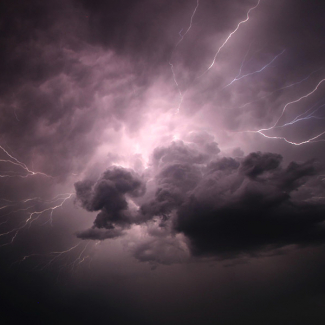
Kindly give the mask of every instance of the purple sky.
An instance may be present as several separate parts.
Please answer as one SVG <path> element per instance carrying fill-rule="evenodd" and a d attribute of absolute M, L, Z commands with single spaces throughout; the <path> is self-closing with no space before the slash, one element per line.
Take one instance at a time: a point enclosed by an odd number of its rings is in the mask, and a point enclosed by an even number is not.
<path fill-rule="evenodd" d="M 0 320 L 5 324 L 217 324 L 323 324 L 325 300 L 324 266 L 325 220 L 325 133 L 324 6 L 321 1 L 265 0 L 122 1 L 87 0 L 21 1 L 3 1 L 0 7 L 0 169 L 0 242 L 2 303 Z"/>

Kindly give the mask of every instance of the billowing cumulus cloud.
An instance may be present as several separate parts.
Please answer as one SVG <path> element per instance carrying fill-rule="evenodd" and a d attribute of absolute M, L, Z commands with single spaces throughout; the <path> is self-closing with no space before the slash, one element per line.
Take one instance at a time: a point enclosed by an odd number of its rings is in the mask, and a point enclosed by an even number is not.
<path fill-rule="evenodd" d="M 113 167 L 107 170 L 95 184 L 89 181 L 75 183 L 77 197 L 84 208 L 90 211 L 101 210 L 94 222 L 93 228 L 77 235 L 83 238 L 100 239 L 116 237 L 122 234 L 122 229 L 129 229 L 131 225 L 140 225 L 151 228 L 153 223 L 164 230 L 160 232 L 151 232 L 149 240 L 132 248 L 134 256 L 143 261 L 160 260 L 163 248 L 171 245 L 168 241 L 172 239 L 176 242 L 176 233 L 185 235 L 182 241 L 194 255 L 228 257 L 250 254 L 294 244 L 299 245 L 310 245 L 324 242 L 325 205 L 320 201 L 312 201 L 312 192 L 296 199 L 297 195 L 304 187 L 308 187 L 317 174 L 316 162 L 310 161 L 298 163 L 292 161 L 284 168 L 281 154 L 254 152 L 242 158 L 220 157 L 214 137 L 206 133 L 192 133 L 187 136 L 187 142 L 175 141 L 166 147 L 157 147 L 152 154 L 150 167 L 141 178 L 122 168 Z M 137 209 L 129 209 L 125 196 L 136 197 L 143 196 L 137 204 Z M 322 190 L 321 182 L 314 182 L 311 188 Z M 145 182 L 148 183 L 149 193 L 144 193 Z M 206 144 L 215 144 L 209 153 Z M 100 228 L 111 229 L 111 231 L 100 232 Z M 158 241 L 160 250 L 155 249 Z"/>
<path fill-rule="evenodd" d="M 145 185 L 141 179 L 133 171 L 115 167 L 114 169 L 107 170 L 97 182 L 93 182 L 88 180 L 81 182 L 75 184 L 77 198 L 79 199 L 83 207 L 89 211 L 100 211 L 95 219 L 93 228 L 84 232 L 79 233 L 78 237 L 85 239 L 96 239 L 96 229 L 108 229 L 111 231 L 98 232 L 98 239 L 111 238 L 121 235 L 121 231 L 115 229 L 115 225 L 124 227 L 132 224 L 135 217 L 130 210 L 126 199 L 126 195 L 132 198 L 143 195 L 145 191 Z"/>
<path fill-rule="evenodd" d="M 319 202 L 309 202 L 295 199 L 294 191 L 298 191 L 311 175 L 315 172 L 311 162 L 299 164 L 292 163 L 284 169 L 279 163 L 281 156 L 274 154 L 253 153 L 245 157 L 237 169 L 234 164 L 229 168 L 215 169 L 203 177 L 202 182 L 193 192 L 185 203 L 178 211 L 178 217 L 176 223 L 176 229 L 184 233 L 191 241 L 194 254 L 218 254 L 226 256 L 254 253 L 259 250 L 276 248 L 292 244 L 312 244 L 324 241 L 324 204 Z"/>

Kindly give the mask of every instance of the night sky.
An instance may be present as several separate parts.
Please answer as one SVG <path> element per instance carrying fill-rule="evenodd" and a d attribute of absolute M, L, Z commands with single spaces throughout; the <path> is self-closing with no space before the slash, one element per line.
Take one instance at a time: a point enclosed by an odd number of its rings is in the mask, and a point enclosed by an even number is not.
<path fill-rule="evenodd" d="M 252 324 L 270 325 L 325 324 L 325 6 L 321 0 L 169 0 L 50 0 L 2 0 L 0 7 L 0 322 L 5 325 L 138 324 L 208 324 L 229 325 Z"/>

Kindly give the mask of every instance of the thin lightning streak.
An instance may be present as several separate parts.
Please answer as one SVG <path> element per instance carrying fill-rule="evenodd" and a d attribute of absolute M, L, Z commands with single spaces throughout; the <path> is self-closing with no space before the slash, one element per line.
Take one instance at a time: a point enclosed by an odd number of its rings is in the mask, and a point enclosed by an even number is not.
<path fill-rule="evenodd" d="M 23 204 L 32 201 L 36 201 L 44 203 L 53 203 L 59 200 L 65 199 L 65 197 L 74 194 L 72 193 L 60 193 L 51 199 L 47 200 L 43 200 L 39 197 L 35 197 L 22 200 L 18 201 L 13 201 L 4 199 L 0 199 L 2 200 L 10 203 L 14 203 L 11 205 L 8 205 L 8 207 L 11 206 L 11 207 L 15 205 L 14 204 Z"/>
<path fill-rule="evenodd" d="M 288 143 L 293 145 L 298 146 L 308 143 L 325 141 L 325 139 L 317 140 L 319 141 L 313 141 L 325 134 L 325 131 L 312 138 L 309 139 L 301 142 L 296 142 L 298 143 L 291 141 L 288 140 L 284 137 L 269 136 L 265 135 L 262 131 L 247 131 L 249 132 L 253 132 L 258 133 L 265 137 L 265 138 L 272 139 L 276 139 L 283 140 Z"/>
<path fill-rule="evenodd" d="M 175 46 L 174 51 L 175 49 L 182 41 L 186 35 L 190 30 L 191 29 L 194 16 L 199 6 L 199 0 L 197 0 L 197 4 L 194 10 L 190 19 L 190 23 L 188 28 L 184 34 L 181 34 L 182 29 L 179 33 L 180 37 L 181 37 L 177 44 Z"/>
<path fill-rule="evenodd" d="M 239 108 L 243 108 L 249 105 L 262 99 L 263 99 L 267 98 L 271 96 L 275 93 L 279 91 L 294 87 L 295 86 L 300 84 L 307 80 L 315 73 L 321 70 L 323 68 L 320 68 L 310 73 L 308 76 L 301 80 L 284 87 L 277 89 L 273 91 L 267 95 L 259 97 L 258 98 L 254 100 L 244 104 L 240 106 L 239 107 Z"/>
<path fill-rule="evenodd" d="M 8 206 L 4 206 L 0 207 L 0 210 L 10 207 L 14 206 L 12 205 L 6 205 Z"/>
<path fill-rule="evenodd" d="M 183 100 L 184 95 L 180 89 L 179 85 L 177 81 L 176 75 L 174 70 L 174 66 L 171 61 L 171 59 L 175 50 L 178 46 L 183 40 L 186 35 L 190 30 L 192 26 L 193 20 L 194 17 L 199 5 L 199 0 L 197 0 L 197 4 L 194 10 L 190 19 L 190 23 L 188 28 L 184 34 L 181 34 L 182 29 L 179 33 L 180 37 L 180 39 L 175 46 L 170 56 L 169 64 L 170 66 L 173 78 L 175 84 L 179 93 L 180 99 L 178 106 L 176 109 L 176 114 L 178 114 Z"/>
<path fill-rule="evenodd" d="M 260 69 L 256 71 L 246 74 L 241 76 L 239 75 L 233 79 L 230 83 L 225 86 L 224 88 L 226 88 L 231 85 L 235 82 L 240 80 L 246 77 L 259 73 L 263 71 L 269 66 L 281 55 L 286 51 L 284 49 L 282 52 L 277 55 L 267 64 Z"/>
<path fill-rule="evenodd" d="M 74 195 L 74 193 L 66 193 L 67 197 L 61 198 L 62 202 L 58 205 L 47 208 L 40 211 L 34 211 L 30 213 L 29 213 L 28 217 L 22 225 L 16 228 L 10 230 L 6 232 L 0 234 L 0 237 L 14 233 L 14 234 L 10 241 L 9 242 L 2 245 L 0 245 L 0 247 L 8 245 L 13 243 L 20 231 L 26 227 L 28 224 L 29 228 L 33 222 L 39 219 L 42 214 L 48 211 L 50 211 L 50 220 L 52 225 L 52 219 L 54 210 L 58 209 L 58 208 L 63 206 L 64 203 Z M 55 197 L 55 200 L 46 201 L 53 203 L 61 196 L 65 194 L 60 194 Z M 31 207 L 24 209 L 26 210 L 30 208 Z M 17 212 L 18 210 L 17 211 L 13 211 L 13 212 Z"/>
<path fill-rule="evenodd" d="M 253 7 L 248 10 L 247 14 L 246 19 L 238 23 L 237 27 L 236 28 L 233 32 L 231 32 L 227 38 L 219 48 L 215 55 L 211 64 L 210 65 L 199 77 L 200 78 L 204 75 L 214 66 L 216 59 L 218 55 L 222 49 L 227 43 L 228 41 L 232 36 L 238 30 L 240 26 L 249 20 L 249 15 L 251 11 L 258 7 L 260 0 L 258 0 L 257 4 Z"/>
<path fill-rule="evenodd" d="M 319 87 L 325 80 L 325 79 L 322 79 L 312 91 L 305 95 L 300 97 L 299 99 L 292 101 L 288 103 L 283 107 L 281 115 L 279 117 L 274 124 L 274 125 L 268 128 L 258 130 L 257 132 L 261 132 L 270 130 L 276 127 L 278 123 L 283 116 L 288 106 L 299 102 L 303 99 L 304 99 L 312 95 Z"/>
<path fill-rule="evenodd" d="M 42 214 L 48 211 L 51 211 L 51 215 L 52 215 L 54 210 L 62 206 L 67 200 L 71 198 L 71 196 L 75 193 L 69 193 L 69 195 L 65 198 L 63 200 L 59 205 L 53 207 L 47 208 L 41 211 L 32 212 L 29 216 L 29 217 L 26 221 L 27 224 L 30 220 L 30 224 L 34 221 L 38 219 Z M 37 215 L 37 217 L 33 219 L 31 218 L 35 215 Z"/>
<path fill-rule="evenodd" d="M 325 79 L 321 79 L 313 90 L 297 99 L 286 104 L 283 108 L 281 113 L 279 117 L 276 121 L 271 127 L 262 129 L 255 131 L 247 131 L 245 132 L 258 133 L 260 134 L 264 137 L 270 139 L 274 139 L 283 140 L 288 143 L 293 145 L 298 146 L 308 143 L 317 142 L 321 142 L 325 141 L 325 139 L 319 139 L 321 136 L 325 134 L 325 131 L 324 131 L 317 135 L 311 138 L 301 142 L 295 142 L 291 141 L 284 137 L 280 136 L 268 136 L 263 132 L 268 131 L 277 128 L 296 123 L 300 120 L 310 118 L 315 118 L 311 115 L 314 113 L 320 108 L 324 106 L 319 107 L 315 110 L 308 116 L 305 118 L 298 118 L 308 113 L 311 109 L 308 110 L 302 114 L 299 115 L 290 122 L 281 126 L 278 126 L 279 121 L 280 121 L 284 114 L 288 106 L 299 102 L 315 93 L 319 87 L 325 80 Z M 312 108 L 316 106 L 317 104 L 312 107 Z"/>
<path fill-rule="evenodd" d="M 238 73 L 234 80 L 240 76 L 243 68 L 246 61 L 246 59 L 250 51 L 252 44 L 254 43 L 252 42 L 249 47 L 248 50 L 245 55 L 243 59 Z"/>
<path fill-rule="evenodd" d="M 76 245 L 64 251 L 58 252 L 52 252 L 48 254 L 51 255 L 57 255 L 53 258 L 47 263 L 45 265 L 41 270 L 44 270 L 44 268 L 48 267 L 53 261 L 60 257 L 64 254 L 68 253 L 78 247 L 81 243 L 81 242 Z"/>
<path fill-rule="evenodd" d="M 0 216 L 1 218 L 15 213 L 21 211 L 26 211 L 30 209 L 30 208 L 34 208 L 36 206 L 30 206 L 30 207 L 18 209 L 7 213 Z"/>
<path fill-rule="evenodd" d="M 300 117 L 308 113 L 315 105 L 311 108 L 305 112 L 301 114 L 296 117 L 291 121 L 284 124 L 280 126 L 276 126 L 275 128 L 281 128 L 285 127 L 289 125 L 292 125 L 300 121 L 311 119 L 324 119 L 324 118 L 317 116 L 312 115 L 315 113 L 321 108 L 325 106 L 325 104 L 324 104 L 319 107 L 318 107 L 308 115 L 304 117 Z"/>
<path fill-rule="evenodd" d="M 39 197 L 33 197 L 35 198 L 30 198 L 23 200 L 19 201 L 15 201 L 4 199 L 5 198 L 0 199 L 0 200 L 11 203 L 25 203 L 29 201 L 37 200 L 41 200 L 41 198 Z"/>
<path fill-rule="evenodd" d="M 79 243 L 65 250 L 61 251 L 56 251 L 48 253 L 39 254 L 35 253 L 30 254 L 25 256 L 11 265 L 12 266 L 15 264 L 19 264 L 33 257 L 52 257 L 49 261 L 44 264 L 42 263 L 39 264 L 35 267 L 37 268 L 43 264 L 43 267 L 40 268 L 41 271 L 48 267 L 61 257 L 68 254 L 69 253 L 74 250 L 82 244 L 82 242 L 79 242 Z M 82 256 L 87 248 L 89 244 L 89 241 L 82 250 L 76 259 L 72 264 L 73 264 L 71 271 L 82 263 L 88 258 L 90 258 L 89 254 L 86 256 Z M 64 265 L 59 269 L 63 269 L 63 268 L 68 266 L 68 263 Z"/>
<path fill-rule="evenodd" d="M 13 203 L 13 204 L 0 207 L 0 210 L 7 208 L 14 207 L 16 203 L 17 204 L 23 204 L 32 201 L 38 201 L 44 203 L 49 203 L 53 204 L 55 202 L 59 200 L 65 200 L 69 199 L 72 194 L 73 193 L 62 193 L 57 195 L 53 198 L 49 200 L 43 200 L 39 197 L 29 198 L 24 200 L 18 201 L 13 201 L 2 199 L 3 200 L 8 202 Z M 0 215 L 0 217 L 4 217 L 15 213 L 21 211 L 26 211 L 31 208 L 35 207 L 35 204 L 34 206 L 30 206 L 26 208 L 22 208 L 11 211 L 5 214 Z M 51 220 L 51 226 L 52 224 L 52 218 L 54 210 L 52 210 L 50 216 Z"/>
<path fill-rule="evenodd" d="M 79 246 L 82 243 L 79 243 L 66 250 L 57 252 L 52 252 L 46 255 L 55 255 L 52 259 L 41 268 L 41 270 L 43 270 L 47 267 L 51 265 L 54 261 L 63 255 L 68 253 L 70 252 Z M 43 255 L 45 255 L 44 253 Z M 27 257 L 29 257 L 28 255 Z"/>
<path fill-rule="evenodd" d="M 67 195 L 70 196 L 66 199 L 68 199 L 75 193 L 63 193 L 59 194 L 50 200 L 45 200 L 44 203 L 52 203 L 60 199 L 65 199 L 66 194 Z"/>
<path fill-rule="evenodd" d="M 74 268 L 82 263 L 88 256 L 85 257 L 85 255 L 82 259 L 83 252 L 84 253 L 88 246 L 90 242 L 88 242 L 80 253 L 79 255 L 76 259 L 72 264 L 71 270 L 72 272 Z"/>
<path fill-rule="evenodd" d="M 0 177 L 18 177 L 25 178 L 29 176 L 36 175 L 42 175 L 48 177 L 53 177 L 51 176 L 41 172 L 35 172 L 29 169 L 26 164 L 23 163 L 13 156 L 6 150 L 1 146 L 0 147 L 0 148 L 6 155 L 12 159 L 13 160 L 0 160 L 1 162 L 5 162 L 13 164 L 18 166 L 25 170 L 28 173 L 25 175 L 0 175 Z"/>
<path fill-rule="evenodd" d="M 87 258 L 90 258 L 89 254 L 88 256 L 83 257 L 82 260 L 77 264 L 79 265 L 84 262 Z"/>
<path fill-rule="evenodd" d="M 19 263 L 19 264 L 32 257 L 37 256 L 42 256 L 46 254 L 40 254 L 32 253 L 34 254 L 27 255 L 25 256 L 21 259 L 13 263 L 11 266 L 15 264 Z"/>
<path fill-rule="evenodd" d="M 49 219 L 51 227 L 53 227 L 53 211 L 54 211 L 53 209 L 50 213 L 50 219 Z"/>
<path fill-rule="evenodd" d="M 171 68 L 172 73 L 174 82 L 176 86 L 179 93 L 180 99 L 178 106 L 176 110 L 176 114 L 180 112 L 179 111 L 181 104 L 183 100 L 183 96 L 184 96 L 181 91 L 178 83 L 176 77 L 174 70 L 174 67 L 172 63 L 170 61 L 169 64 Z"/>
<path fill-rule="evenodd" d="M 1 234 L 0 233 L 0 237 L 7 235 L 21 229 L 20 227 L 18 228 L 16 228 L 11 230 L 7 232 L 5 232 Z"/>

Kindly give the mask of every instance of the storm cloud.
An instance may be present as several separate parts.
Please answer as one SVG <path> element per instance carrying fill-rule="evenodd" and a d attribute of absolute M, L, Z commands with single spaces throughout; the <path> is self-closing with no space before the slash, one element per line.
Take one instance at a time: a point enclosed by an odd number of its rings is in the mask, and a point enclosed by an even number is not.
<path fill-rule="evenodd" d="M 136 176 L 125 169 L 114 167 L 106 171 L 96 183 L 86 181 L 75 183 L 77 197 L 83 207 L 89 211 L 101 210 L 94 222 L 93 230 L 78 234 L 81 238 L 104 239 L 105 235 L 98 230 L 102 228 L 115 230 L 111 233 L 106 230 L 107 237 L 117 237 L 123 233 L 117 233 L 114 224 L 128 230 L 131 226 L 153 222 L 166 229 L 158 237 L 169 237 L 179 233 L 185 235 L 188 248 L 194 256 L 203 256 L 214 255 L 223 258 L 231 258 L 242 255 L 250 255 L 290 245 L 311 245 L 324 243 L 324 234 L 325 206 L 323 200 L 313 200 L 313 192 L 322 192 L 324 188 L 321 181 L 313 182 L 319 173 L 316 161 L 309 161 L 300 163 L 292 162 L 283 167 L 281 154 L 254 152 L 242 158 L 218 157 L 219 150 L 206 151 L 206 144 L 212 144 L 214 138 L 203 133 L 189 136 L 193 142 L 176 141 L 165 147 L 159 147 L 154 150 L 151 157 L 152 162 L 145 176 Z M 143 196 L 145 182 L 149 182 L 150 193 L 141 199 L 136 210 L 129 210 L 125 196 L 136 197 Z M 144 257 L 139 253 L 146 247 L 141 244 L 138 249 L 133 250 L 135 257 L 145 261 L 148 257 Z M 306 187 L 310 189 L 309 196 L 304 190 L 303 197 L 298 194 Z M 152 242 L 156 235 L 152 234 Z"/>
<path fill-rule="evenodd" d="M 83 232 L 78 234 L 78 237 L 85 239 L 96 239 L 96 230 L 101 228 L 110 229 L 110 231 L 98 232 L 98 239 L 110 238 L 119 236 L 121 232 L 115 229 L 115 225 L 122 226 L 126 226 L 133 223 L 132 219 L 135 217 L 130 210 L 126 198 L 126 194 L 130 197 L 137 197 L 143 195 L 145 191 L 145 185 L 138 175 L 136 175 L 133 171 L 115 167 L 115 168 L 106 171 L 96 183 L 88 181 L 79 182 L 75 184 L 76 194 L 82 205 L 87 211 L 101 211 L 95 219 L 93 229 Z"/>

